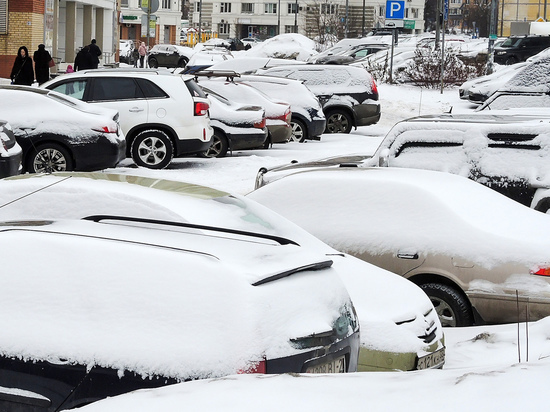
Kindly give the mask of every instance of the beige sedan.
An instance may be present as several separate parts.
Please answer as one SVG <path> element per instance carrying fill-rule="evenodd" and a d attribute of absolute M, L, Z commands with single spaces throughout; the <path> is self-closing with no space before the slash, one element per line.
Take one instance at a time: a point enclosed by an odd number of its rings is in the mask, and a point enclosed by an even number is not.
<path fill-rule="evenodd" d="M 486 323 L 503 323 L 534 320 L 550 315 L 550 217 L 532 210 L 468 179 L 447 173 L 399 168 L 326 167 L 289 174 L 262 187 L 247 195 L 293 221 L 336 249 L 350 254 L 405 277 L 417 284 L 430 296 L 444 326 L 463 326 Z"/>

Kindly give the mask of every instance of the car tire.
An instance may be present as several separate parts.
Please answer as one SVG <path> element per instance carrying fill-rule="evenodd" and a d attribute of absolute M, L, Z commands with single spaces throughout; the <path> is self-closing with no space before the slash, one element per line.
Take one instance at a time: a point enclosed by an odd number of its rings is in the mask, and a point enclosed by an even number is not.
<path fill-rule="evenodd" d="M 148 60 L 149 67 L 152 68 L 158 68 L 158 62 L 156 58 L 152 57 L 151 56 Z"/>
<path fill-rule="evenodd" d="M 305 125 L 301 120 L 297 119 L 292 119 L 291 121 L 292 133 L 289 141 L 299 142 L 303 142 L 306 140 L 307 136 L 307 129 Z"/>
<path fill-rule="evenodd" d="M 189 60 L 188 58 L 184 57 L 182 57 L 178 62 L 178 67 L 183 68 L 186 66 Z"/>
<path fill-rule="evenodd" d="M 172 160 L 174 153 L 173 145 L 169 137 L 163 132 L 159 130 L 147 130 L 139 133 L 132 142 L 131 149 L 131 156 L 135 164 L 138 166 L 154 169 L 162 169 L 168 166 Z"/>
<path fill-rule="evenodd" d="M 213 139 L 212 140 L 212 144 L 209 149 L 201 154 L 202 157 L 211 158 L 221 158 L 226 156 L 228 149 L 228 141 L 226 137 L 223 133 L 219 131 L 214 129 Z"/>
<path fill-rule="evenodd" d="M 465 296 L 460 292 L 454 288 L 448 285 L 437 283 L 426 283 L 419 286 L 428 295 L 440 319 L 442 326 L 461 327 L 473 325 L 473 317 L 471 307 Z"/>
<path fill-rule="evenodd" d="M 507 58 L 505 62 L 505 65 L 512 65 L 518 63 L 518 59 L 514 56 L 511 56 Z"/>
<path fill-rule="evenodd" d="M 30 173 L 49 173 L 63 171 L 72 171 L 74 166 L 70 152 L 66 148 L 54 143 L 45 143 L 32 150 L 27 160 L 27 171 Z"/>
<path fill-rule="evenodd" d="M 325 133 L 350 133 L 352 126 L 352 118 L 346 111 L 339 109 L 328 110 L 326 116 L 326 126 Z"/>

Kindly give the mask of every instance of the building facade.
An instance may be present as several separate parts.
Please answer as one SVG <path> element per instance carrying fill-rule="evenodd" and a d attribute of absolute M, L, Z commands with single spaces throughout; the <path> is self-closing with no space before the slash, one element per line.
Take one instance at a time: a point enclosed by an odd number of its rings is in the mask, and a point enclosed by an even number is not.
<path fill-rule="evenodd" d="M 220 38 L 240 38 L 252 36 L 263 39 L 284 33 L 299 33 L 311 38 L 325 34 L 333 34 L 340 38 L 362 36 L 374 28 L 385 27 L 385 1 L 359 0 L 294 0 L 232 1 L 190 0 L 190 26 L 196 30 L 217 32 Z M 424 28 L 424 0 L 406 0 L 405 19 L 408 23 L 404 30 L 406 32 L 422 32 Z"/>

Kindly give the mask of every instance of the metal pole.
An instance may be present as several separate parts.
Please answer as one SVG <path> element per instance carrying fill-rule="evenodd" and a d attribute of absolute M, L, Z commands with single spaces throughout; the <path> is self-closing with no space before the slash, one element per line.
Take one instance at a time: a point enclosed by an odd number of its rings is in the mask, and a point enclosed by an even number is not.
<path fill-rule="evenodd" d="M 445 42 L 444 44 L 445 38 L 445 21 L 443 17 L 441 26 L 442 28 L 442 34 L 441 55 L 441 89 L 440 93 L 443 94 L 444 84 L 444 70 L 445 46 Z"/>
<path fill-rule="evenodd" d="M 147 42 L 147 47 L 149 50 L 150 42 L 150 25 L 151 7 L 151 2 L 150 0 L 148 4 L 147 15 L 147 23 L 146 34 L 147 34 L 146 38 Z"/>
<path fill-rule="evenodd" d="M 298 0 L 296 0 L 295 3 L 295 11 L 294 32 L 297 33 L 298 33 L 298 26 L 297 22 L 298 10 Z"/>
<path fill-rule="evenodd" d="M 389 82 L 390 84 L 393 83 L 393 68 L 394 50 L 395 38 L 397 31 L 396 32 L 397 29 L 396 28 L 392 28 L 392 35 L 391 54 L 390 65 Z"/>
<path fill-rule="evenodd" d="M 350 1 L 346 0 L 345 17 L 345 36 L 343 37 L 347 38 L 348 36 L 348 29 L 349 31 L 348 22 L 348 16 L 349 2 Z"/>
<path fill-rule="evenodd" d="M 280 0 L 278 0 L 278 5 L 277 9 L 278 15 L 278 25 L 277 34 L 280 34 L 280 3 L 281 5 Z"/>
<path fill-rule="evenodd" d="M 202 0 L 199 0 L 199 20 L 198 37 L 197 42 L 199 43 L 201 42 L 202 26 Z"/>
<path fill-rule="evenodd" d="M 365 37 L 365 0 L 363 0 L 362 5 L 362 37 Z"/>

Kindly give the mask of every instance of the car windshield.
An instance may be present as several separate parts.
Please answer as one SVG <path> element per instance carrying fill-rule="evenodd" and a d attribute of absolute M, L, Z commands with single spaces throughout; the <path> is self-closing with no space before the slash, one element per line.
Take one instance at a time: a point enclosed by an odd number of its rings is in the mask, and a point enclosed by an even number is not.
<path fill-rule="evenodd" d="M 519 45 L 523 39 L 521 38 L 509 38 L 502 43 L 500 47 L 506 47 L 510 48 L 511 47 L 515 47 L 519 46 Z"/>

